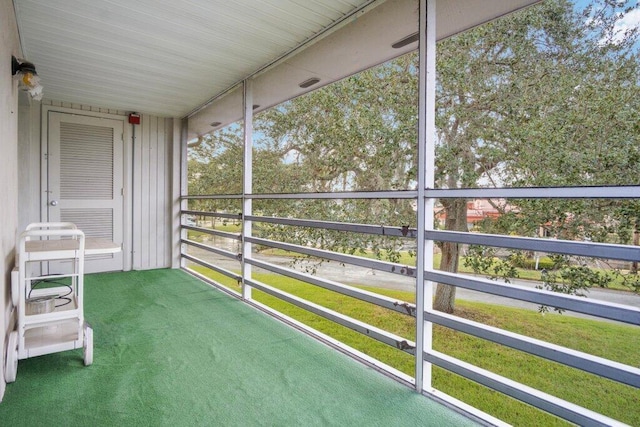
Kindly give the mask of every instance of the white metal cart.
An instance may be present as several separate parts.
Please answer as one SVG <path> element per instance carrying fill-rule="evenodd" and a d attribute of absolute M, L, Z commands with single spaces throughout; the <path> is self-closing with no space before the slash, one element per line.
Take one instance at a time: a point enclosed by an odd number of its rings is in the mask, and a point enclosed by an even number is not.
<path fill-rule="evenodd" d="M 14 270 L 11 293 L 12 301 L 17 310 L 17 330 L 11 332 L 8 339 L 5 375 L 6 382 L 12 382 L 16 380 L 18 360 L 36 356 L 80 348 L 84 348 L 84 365 L 91 365 L 93 360 L 93 330 L 84 320 L 83 303 L 85 236 L 73 223 L 31 223 L 20 236 L 16 262 L 17 272 Z M 49 272 L 43 274 L 41 268 L 43 262 L 49 262 Z"/>

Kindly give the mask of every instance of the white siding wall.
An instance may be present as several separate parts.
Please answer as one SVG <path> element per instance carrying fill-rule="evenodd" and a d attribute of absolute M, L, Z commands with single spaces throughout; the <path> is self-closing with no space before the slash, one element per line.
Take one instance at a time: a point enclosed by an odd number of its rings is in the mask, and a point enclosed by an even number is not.
<path fill-rule="evenodd" d="M 126 125 L 125 138 L 125 224 L 125 269 L 147 269 L 172 267 L 172 208 L 174 204 L 172 196 L 174 192 L 172 183 L 173 143 L 174 137 L 173 120 L 149 115 L 142 115 L 141 125 Z M 21 148 L 19 154 L 20 164 L 25 165 L 20 171 L 20 220 L 18 229 L 22 229 L 30 222 L 46 220 L 44 212 L 41 208 L 41 195 L 46 182 L 41 163 L 41 142 L 40 135 L 41 111 L 39 103 L 33 103 L 31 110 L 25 107 L 24 120 L 20 121 Z M 41 103 L 45 110 L 57 110 L 67 112 L 85 112 L 92 115 L 127 116 L 124 111 L 53 101 L 45 100 Z M 135 142 L 131 142 L 135 131 Z"/>
<path fill-rule="evenodd" d="M 18 158 L 20 163 L 18 182 L 18 215 L 19 219 L 18 230 L 24 230 L 29 223 L 40 221 L 41 214 L 40 197 L 41 191 L 40 186 L 41 178 L 40 174 L 41 170 L 40 163 L 41 152 L 40 145 L 40 114 L 41 108 L 39 102 L 29 100 L 25 92 L 21 92 L 18 122 Z"/>
<path fill-rule="evenodd" d="M 11 73 L 11 55 L 20 56 L 20 48 L 12 0 L 0 0 L 0 310 L 0 402 L 5 392 L 4 372 L 5 344 L 9 320 L 10 300 L 9 296 L 10 282 L 10 273 L 14 265 L 15 246 L 18 227 L 18 128 L 17 124 L 18 110 L 18 92 Z"/>
<path fill-rule="evenodd" d="M 142 115 L 140 125 L 135 128 L 136 133 L 133 152 L 133 269 L 149 269 L 171 267 L 172 229 L 172 170 L 173 120 L 147 115 Z"/>

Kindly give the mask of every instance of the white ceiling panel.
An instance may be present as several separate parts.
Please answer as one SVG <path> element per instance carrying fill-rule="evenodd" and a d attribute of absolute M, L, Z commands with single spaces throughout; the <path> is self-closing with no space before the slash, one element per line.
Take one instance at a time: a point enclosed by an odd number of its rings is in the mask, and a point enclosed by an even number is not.
<path fill-rule="evenodd" d="M 253 88 L 253 104 L 259 106 L 253 111 L 258 112 L 287 100 L 323 86 L 416 49 L 418 45 L 417 41 L 396 49 L 392 45 L 418 32 L 418 0 L 387 0 L 366 13 L 304 49 L 288 57 L 254 77 Z M 436 37 L 440 40 L 532 4 L 533 0 L 440 0 L 436 6 Z M 240 119 L 242 110 L 228 108 L 230 104 L 236 105 L 242 102 L 241 93 L 237 92 L 232 96 L 226 96 L 212 103 L 189 117 L 189 139 L 196 138 Z M 317 78 L 320 82 L 308 88 L 301 88 L 299 84 L 311 78 Z"/>
<path fill-rule="evenodd" d="M 415 46 L 394 50 L 389 45 L 417 30 L 418 0 L 239 0 L 14 0 L 24 58 L 35 64 L 42 81 L 45 99 L 165 116 L 184 117 L 246 77 L 256 75 L 256 100 L 264 107 L 303 92 L 297 85 L 305 78 L 316 76 L 325 84 L 395 56 Z M 438 38 L 442 38 L 530 4 L 536 0 L 442 0 L 437 3 Z M 214 116 L 212 106 L 192 117 L 198 134 L 209 130 Z M 308 42 L 321 33 L 322 38 Z M 304 50 L 292 52 L 303 44 Z"/>
<path fill-rule="evenodd" d="M 353 12 L 372 0 L 134 0 L 14 0 L 16 12 L 25 59 L 35 64 L 43 83 L 45 98 L 75 103 L 168 116 L 181 117 L 209 99 Z"/>

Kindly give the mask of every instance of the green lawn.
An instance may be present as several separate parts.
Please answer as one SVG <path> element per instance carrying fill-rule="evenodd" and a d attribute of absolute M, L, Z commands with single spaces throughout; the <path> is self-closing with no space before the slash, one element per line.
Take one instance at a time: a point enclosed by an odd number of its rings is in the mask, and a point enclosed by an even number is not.
<path fill-rule="evenodd" d="M 640 425 L 640 393 L 635 389 L 517 351 L 441 327 L 434 329 L 434 348 L 442 352 L 632 425 Z M 457 301 L 456 314 L 477 321 L 611 359 L 634 366 L 640 366 L 640 328 L 553 314 L 542 315 L 537 312 L 463 301 Z M 271 274 L 255 274 L 254 278 L 290 293 L 412 340 L 415 335 L 415 326 L 412 318 L 288 278 Z M 433 382 L 434 387 L 514 425 L 566 425 L 563 421 L 436 367 Z M 400 370 L 410 375 L 414 374 L 414 359 L 409 355 L 313 314 L 258 291 L 254 290 L 255 299 Z M 237 282 L 202 267 L 192 267 L 223 285 L 239 291 Z M 413 302 L 413 293 L 383 289 L 367 288 L 381 294 Z"/>

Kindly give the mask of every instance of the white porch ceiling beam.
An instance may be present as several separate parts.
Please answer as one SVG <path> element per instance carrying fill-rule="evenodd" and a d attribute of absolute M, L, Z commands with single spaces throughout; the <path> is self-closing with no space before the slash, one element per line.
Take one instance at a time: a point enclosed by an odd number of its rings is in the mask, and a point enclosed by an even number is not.
<path fill-rule="evenodd" d="M 275 65 L 253 76 L 254 82 L 254 104 L 259 106 L 255 112 L 271 107 L 287 100 L 394 58 L 417 48 L 417 41 L 399 48 L 392 48 L 393 44 L 418 31 L 418 0 L 388 0 L 302 50 L 294 52 Z M 481 1 L 465 0 L 438 1 L 436 10 L 437 30 L 436 38 L 440 40 L 536 3 L 538 0 L 487 0 Z M 189 138 L 195 138 L 240 119 L 237 106 L 242 102 L 240 90 L 233 93 L 226 93 L 189 117 Z M 299 87 L 300 83 L 312 77 L 320 78 L 319 83 L 308 88 Z M 212 122 L 220 122 L 219 126 L 211 127 Z"/>

